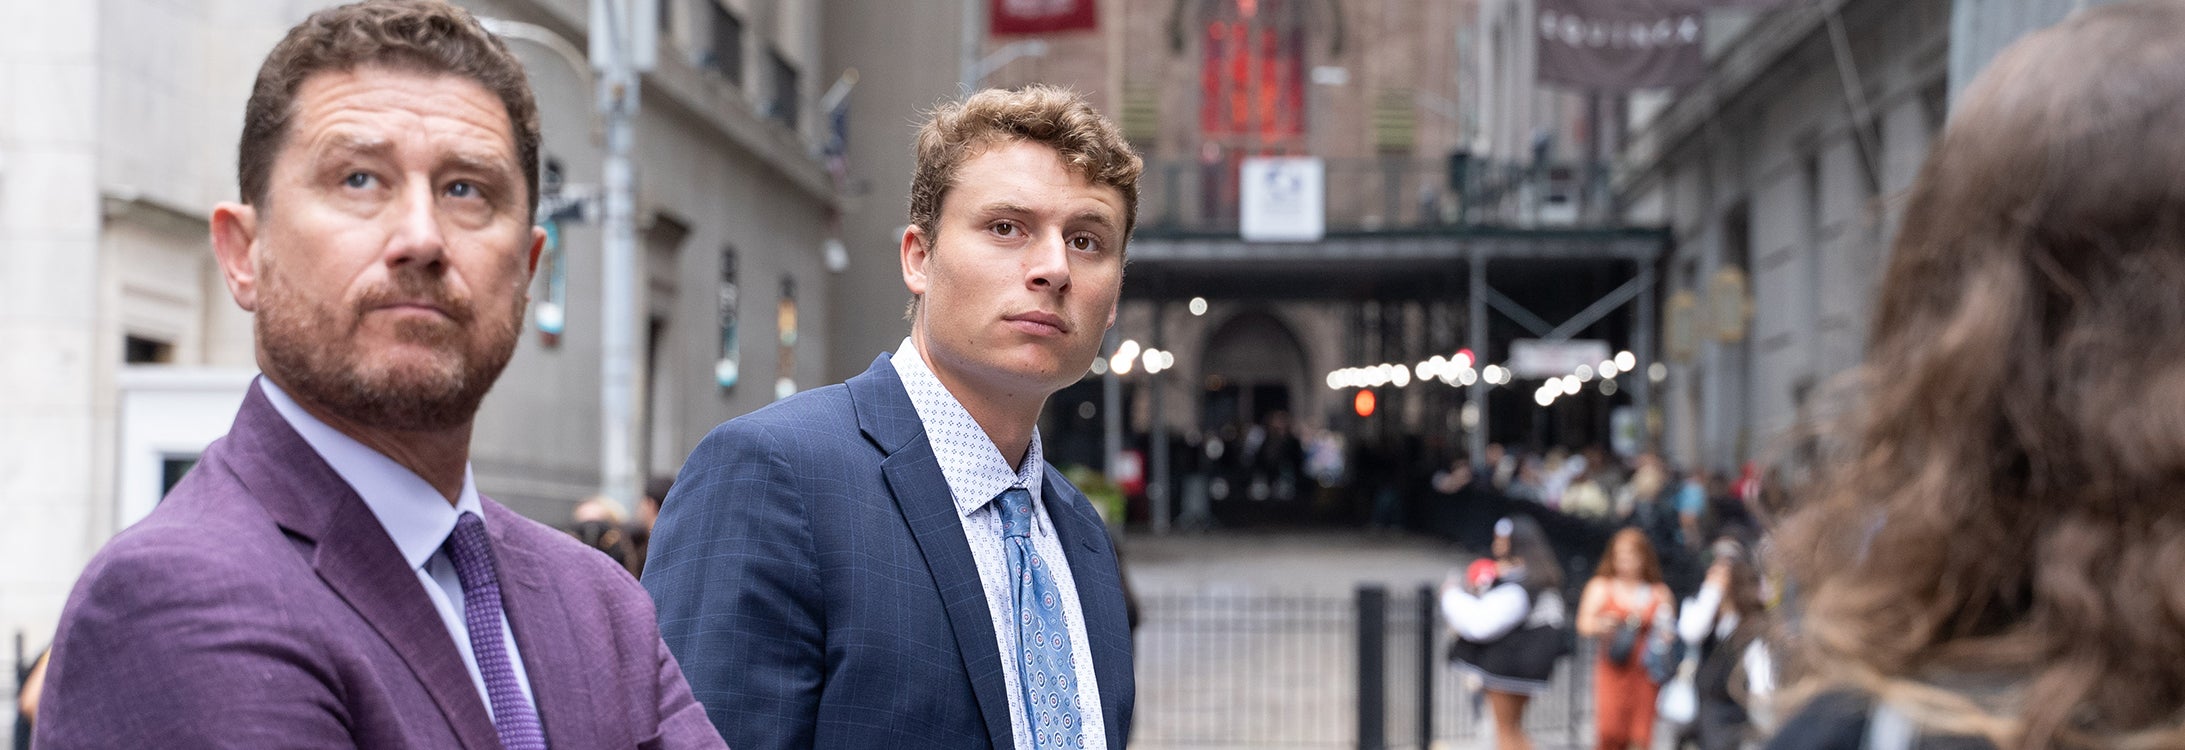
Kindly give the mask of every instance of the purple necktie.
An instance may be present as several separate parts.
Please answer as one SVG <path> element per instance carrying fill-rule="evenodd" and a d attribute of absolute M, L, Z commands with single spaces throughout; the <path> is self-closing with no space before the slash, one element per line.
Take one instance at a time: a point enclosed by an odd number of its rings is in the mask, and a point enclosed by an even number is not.
<path fill-rule="evenodd" d="M 498 738 L 506 750 L 544 750 L 546 746 L 539 717 L 524 695 L 511 664 L 503 636 L 503 606 L 493 556 L 482 520 L 475 513 L 463 512 L 445 546 L 464 592 L 464 618 L 477 667 L 485 682 Z"/>

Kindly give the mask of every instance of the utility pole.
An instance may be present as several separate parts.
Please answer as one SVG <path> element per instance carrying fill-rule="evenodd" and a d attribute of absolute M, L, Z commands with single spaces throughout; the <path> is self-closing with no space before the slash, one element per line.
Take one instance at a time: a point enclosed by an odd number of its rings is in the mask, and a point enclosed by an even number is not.
<path fill-rule="evenodd" d="M 635 344 L 637 315 L 637 260 L 634 214 L 634 169 L 632 162 L 635 118 L 639 111 L 640 74 L 654 65 L 657 4 L 646 0 L 591 0 L 590 62 L 596 74 L 597 105 L 604 124 L 605 150 L 602 169 L 604 216 L 602 231 L 602 443 L 601 493 L 633 508 L 642 489 L 635 446 L 638 416 L 635 412 L 637 365 Z"/>

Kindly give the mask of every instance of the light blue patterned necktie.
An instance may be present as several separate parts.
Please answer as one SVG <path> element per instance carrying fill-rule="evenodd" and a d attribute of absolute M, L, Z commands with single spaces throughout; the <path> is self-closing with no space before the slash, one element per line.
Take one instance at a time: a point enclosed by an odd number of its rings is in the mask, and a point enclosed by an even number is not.
<path fill-rule="evenodd" d="M 1033 549 L 1029 538 L 1033 515 L 1031 495 L 1025 488 L 1009 488 L 996 499 L 1004 530 L 1017 626 L 1019 686 L 1027 722 L 1033 733 L 1033 748 L 1084 748 L 1076 674 L 1060 591 L 1046 562 Z"/>

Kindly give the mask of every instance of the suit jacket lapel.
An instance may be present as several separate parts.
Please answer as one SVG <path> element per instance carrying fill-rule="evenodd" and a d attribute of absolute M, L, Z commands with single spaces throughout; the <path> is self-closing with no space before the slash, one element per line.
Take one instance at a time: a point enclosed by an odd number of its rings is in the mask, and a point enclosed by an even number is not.
<path fill-rule="evenodd" d="M 1043 503 L 1054 525 L 1078 591 L 1100 693 L 1109 743 L 1119 745 L 1122 741 L 1120 707 L 1132 656 L 1128 648 L 1132 637 L 1125 612 L 1105 607 L 1110 597 L 1087 595 L 1096 592 L 1115 592 L 1114 601 L 1120 602 L 1120 573 L 1106 530 L 1080 493 L 1069 491 L 1060 472 L 1047 469 L 1042 485 Z M 1115 643 L 1125 644 L 1123 649 L 1099 646 Z"/>
<path fill-rule="evenodd" d="M 531 549 L 509 541 L 513 528 L 524 521 L 512 511 L 490 499 L 481 497 L 502 587 L 503 607 L 516 638 L 550 747 L 606 747 L 610 738 L 598 736 L 594 718 L 608 715 L 601 712 L 587 676 L 600 676 L 605 673 L 584 667 L 584 656 L 595 653 L 608 634 L 580 640 L 558 589 L 547 579 L 548 565 Z"/>
<path fill-rule="evenodd" d="M 312 562 L 320 577 L 372 627 L 402 659 L 429 694 L 465 747 L 489 750 L 500 746 L 491 719 L 443 620 L 422 589 L 422 584 L 374 515 L 343 479 L 291 428 L 254 383 L 243 404 L 228 438 L 237 475 L 280 526 L 316 543 Z"/>
<path fill-rule="evenodd" d="M 948 486 L 914 408 L 887 355 L 883 353 L 866 372 L 847 381 L 861 430 L 887 455 L 880 464 L 892 494 L 919 547 L 940 594 L 994 748 L 1015 747 L 1000 654 L 983 585 Z"/>

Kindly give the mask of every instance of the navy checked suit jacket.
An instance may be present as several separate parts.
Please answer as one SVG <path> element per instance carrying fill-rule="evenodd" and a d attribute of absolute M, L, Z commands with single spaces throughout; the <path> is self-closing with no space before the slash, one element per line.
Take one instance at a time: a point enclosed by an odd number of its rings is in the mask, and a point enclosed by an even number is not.
<path fill-rule="evenodd" d="M 655 599 L 661 633 L 715 726 L 737 750 L 805 748 L 1014 748 L 1001 658 L 981 582 L 954 501 L 914 407 L 885 353 L 866 372 L 841 384 L 799 394 L 716 427 L 691 454 L 660 512 L 642 581 Z M 1126 744 L 1135 692 L 1130 635 L 1114 548 L 1086 498 L 1048 465 L 1042 494 L 1079 591 L 1109 743 L 1118 749 Z"/>

